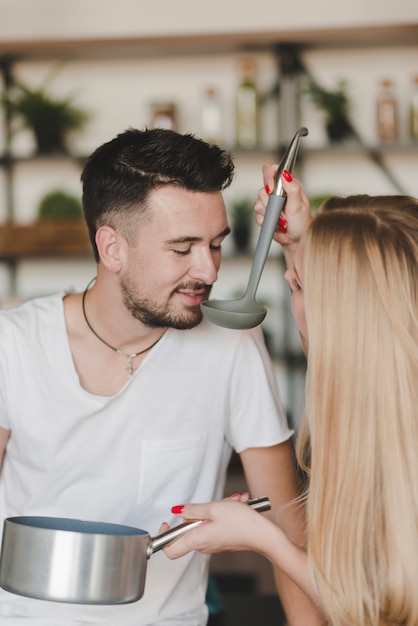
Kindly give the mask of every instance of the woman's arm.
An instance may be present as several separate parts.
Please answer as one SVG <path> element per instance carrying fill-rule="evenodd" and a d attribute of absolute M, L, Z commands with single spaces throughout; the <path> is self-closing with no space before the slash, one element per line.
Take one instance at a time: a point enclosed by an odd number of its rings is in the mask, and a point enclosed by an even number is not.
<path fill-rule="evenodd" d="M 230 499 L 226 499 L 221 501 L 204 504 L 186 504 L 182 510 L 181 514 L 184 519 L 201 519 L 206 520 L 197 527 L 189 531 L 166 547 L 164 551 L 170 559 L 178 558 L 193 550 L 197 550 L 204 554 L 210 554 L 225 551 L 251 550 L 263 555 L 282 570 L 312 601 L 320 609 L 320 602 L 309 575 L 306 551 L 291 542 L 280 528 L 261 514 L 253 510 L 246 504 Z"/>

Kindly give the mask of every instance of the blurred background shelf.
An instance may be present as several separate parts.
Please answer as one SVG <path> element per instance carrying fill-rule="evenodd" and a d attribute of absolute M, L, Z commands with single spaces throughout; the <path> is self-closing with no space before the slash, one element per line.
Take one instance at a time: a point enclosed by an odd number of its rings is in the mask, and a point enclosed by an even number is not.
<path fill-rule="evenodd" d="M 85 160 L 96 147 L 130 126 L 141 128 L 150 123 L 151 103 L 162 100 L 176 103 L 178 130 L 202 135 L 202 98 L 208 87 L 214 87 L 219 95 L 222 114 L 222 145 L 233 154 L 237 175 L 224 196 L 230 218 L 236 202 L 244 199 L 253 204 L 262 181 L 261 164 L 278 161 L 296 125 L 307 125 L 310 134 L 302 142 L 296 172 L 311 198 L 333 193 L 397 193 L 399 186 L 412 195 L 418 195 L 417 161 L 418 145 L 406 137 L 406 104 L 401 115 L 402 132 L 395 143 L 383 146 L 377 141 L 375 125 L 375 99 L 381 75 L 393 74 L 402 88 L 398 98 L 406 103 L 410 80 L 418 68 L 418 16 L 416 22 L 332 27 L 258 30 L 250 24 L 238 31 L 198 35 L 188 32 L 164 36 L 58 37 L 52 33 L 46 39 L 0 40 L 0 88 L 3 96 L 9 92 L 16 80 L 34 87 L 44 83 L 46 76 L 55 75 L 50 90 L 60 98 L 75 92 L 78 104 L 93 115 L 83 132 L 71 135 L 64 152 L 47 155 L 38 154 L 30 131 L 17 132 L 8 112 L 3 109 L 3 124 L 0 128 L 0 304 L 61 290 L 69 280 L 73 288 L 83 290 L 96 271 L 87 234 L 62 225 L 54 233 L 52 228 L 35 226 L 37 203 L 53 187 L 62 187 L 81 197 L 80 175 Z M 256 296 L 269 310 L 263 328 L 291 424 L 297 424 L 301 416 L 305 363 L 290 309 L 288 289 L 283 280 L 284 265 L 277 246 L 274 242 Z M 306 97 L 306 74 L 331 87 L 342 76 L 348 80 L 352 118 L 364 144 L 354 139 L 334 144 L 326 136 L 323 116 Z M 258 143 L 248 150 L 237 145 L 235 99 L 239 78 L 239 65 L 243 59 L 251 59 L 255 66 L 260 103 Z M 224 262 L 212 295 L 222 298 L 238 297 L 245 289 L 258 232 L 251 213 L 250 243 L 245 253 L 238 253 L 231 237 L 223 245 Z"/>
<path fill-rule="evenodd" d="M 52 221 L 44 220 L 30 224 L 7 223 L 0 226 L 0 260 L 15 260 L 26 258 L 60 256 L 68 258 L 77 257 L 92 257 L 92 252 L 87 228 L 83 220 L 78 221 L 70 220 Z"/>

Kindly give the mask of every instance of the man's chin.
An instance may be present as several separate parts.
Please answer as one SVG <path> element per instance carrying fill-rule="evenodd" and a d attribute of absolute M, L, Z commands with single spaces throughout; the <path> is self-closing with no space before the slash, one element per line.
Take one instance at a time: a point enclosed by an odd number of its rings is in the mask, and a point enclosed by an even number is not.
<path fill-rule="evenodd" d="M 172 321 L 171 327 L 180 330 L 186 330 L 191 329 L 197 326 L 202 322 L 203 316 L 199 305 L 195 307 L 190 307 L 189 312 L 189 316 L 179 317 Z"/>

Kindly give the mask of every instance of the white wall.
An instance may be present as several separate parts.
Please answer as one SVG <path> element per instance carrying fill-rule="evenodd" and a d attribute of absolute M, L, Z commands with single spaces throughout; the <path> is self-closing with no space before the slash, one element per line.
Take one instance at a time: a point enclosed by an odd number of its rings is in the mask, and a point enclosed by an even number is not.
<path fill-rule="evenodd" d="M 180 34 L 200 34 L 247 31 L 281 31 L 311 28 L 317 29 L 339 27 L 407 24 L 418 21 L 418 5 L 416 0 L 403 0 L 399 2 L 387 2 L 380 0 L 351 0 L 345 3 L 334 0 L 295 0 L 286 3 L 278 0 L 259 0 L 255 3 L 240 3 L 234 0 L 212 0 L 208 2 L 197 2 L 193 0 L 156 0 L 149 2 L 142 0 L 120 0 L 116 3 L 106 0 L 0 0 L 0 40 L 25 39 L 103 37 L 175 35 Z"/>

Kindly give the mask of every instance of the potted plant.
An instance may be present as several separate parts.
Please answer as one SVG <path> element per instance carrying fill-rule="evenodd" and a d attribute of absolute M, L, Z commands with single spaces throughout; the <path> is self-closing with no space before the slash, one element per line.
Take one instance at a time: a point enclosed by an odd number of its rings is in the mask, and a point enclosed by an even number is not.
<path fill-rule="evenodd" d="M 46 194 L 41 200 L 38 206 L 38 220 L 80 220 L 83 216 L 82 204 L 79 198 L 61 189 L 56 189 Z"/>
<path fill-rule="evenodd" d="M 0 226 L 0 256 L 11 259 L 19 257 L 39 257 L 59 255 L 91 255 L 92 251 L 87 226 L 82 216 L 83 214 L 81 202 L 79 198 L 61 189 L 57 189 L 46 194 L 39 203 L 37 213 L 37 219 L 29 224 L 22 224 L 10 222 Z"/>
<path fill-rule="evenodd" d="M 237 252 L 242 253 L 248 251 L 250 244 L 252 231 L 253 209 L 253 202 L 248 198 L 241 198 L 236 200 L 232 203 L 231 210 L 232 235 Z"/>
<path fill-rule="evenodd" d="M 346 92 L 346 84 L 344 80 L 340 80 L 335 90 L 327 90 L 311 80 L 307 88 L 307 92 L 312 101 L 317 107 L 325 112 L 326 118 L 326 129 L 329 140 L 333 143 L 341 141 L 352 133 L 352 128 L 348 118 L 349 104 L 349 99 Z"/>
<path fill-rule="evenodd" d="M 49 254 L 56 252 L 61 254 L 82 253 L 89 253 L 91 249 L 87 226 L 83 218 L 83 211 L 81 201 L 78 197 L 62 189 L 56 189 L 49 192 L 40 200 L 37 213 L 37 221 L 33 224 L 34 234 L 34 241 L 37 240 L 39 246 L 48 250 Z"/>
<path fill-rule="evenodd" d="M 81 130 L 90 118 L 90 113 L 83 109 L 75 106 L 73 95 L 61 98 L 53 97 L 49 90 L 49 85 L 52 76 L 48 76 L 44 84 L 36 88 L 32 88 L 18 81 L 13 82 L 2 100 L 12 120 L 17 119 L 20 123 L 15 132 L 22 127 L 29 128 L 34 133 L 38 154 L 47 154 L 59 152 L 67 152 L 66 144 L 68 132 Z"/>

